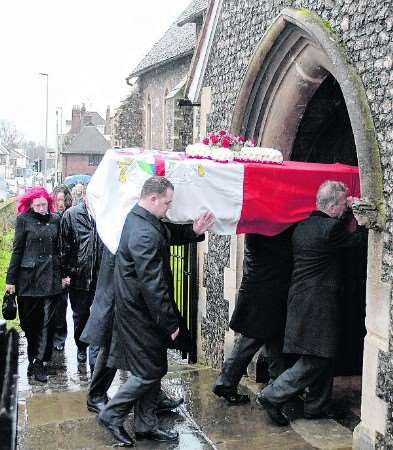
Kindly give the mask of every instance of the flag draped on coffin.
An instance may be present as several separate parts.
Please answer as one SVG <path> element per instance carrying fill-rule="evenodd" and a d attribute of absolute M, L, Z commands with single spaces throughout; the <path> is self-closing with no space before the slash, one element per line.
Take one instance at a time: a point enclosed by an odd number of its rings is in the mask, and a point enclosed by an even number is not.
<path fill-rule="evenodd" d="M 358 168 L 339 164 L 320 164 L 286 161 L 283 165 L 250 163 L 229 163 L 225 164 L 203 159 L 186 159 L 182 153 L 164 152 L 143 152 L 137 149 L 108 150 L 92 178 L 88 188 L 89 205 L 96 219 L 98 233 L 106 246 L 114 253 L 117 249 L 126 216 L 137 201 L 144 181 L 152 175 L 165 175 L 173 184 L 175 188 L 173 203 L 168 213 L 168 219 L 176 223 L 189 223 L 204 210 L 209 209 L 216 215 L 216 221 L 212 228 L 213 232 L 222 235 L 228 235 L 244 233 L 257 233 L 271 236 L 279 233 L 289 226 L 306 218 L 315 207 L 315 196 L 320 184 L 327 180 L 343 181 L 349 188 L 352 196 L 360 196 Z"/>

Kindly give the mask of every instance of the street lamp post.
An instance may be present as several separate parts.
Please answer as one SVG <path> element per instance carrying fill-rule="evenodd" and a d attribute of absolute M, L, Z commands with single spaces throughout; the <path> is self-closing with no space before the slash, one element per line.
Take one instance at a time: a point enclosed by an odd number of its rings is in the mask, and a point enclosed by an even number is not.
<path fill-rule="evenodd" d="M 40 73 L 38 74 L 46 77 L 46 103 L 45 124 L 45 153 L 43 163 L 44 186 L 45 187 L 46 187 L 47 177 L 47 165 L 48 143 L 48 91 L 48 85 L 49 77 L 48 73 Z"/>
<path fill-rule="evenodd" d="M 62 107 L 58 107 L 56 111 L 56 128 L 57 140 L 56 163 L 56 182 L 59 183 L 61 182 L 61 176 L 58 175 L 62 172 L 61 166 L 61 162 L 63 143 L 63 131 L 62 127 L 63 119 L 63 111 Z M 59 122 L 59 111 L 60 113 L 60 125 Z"/>

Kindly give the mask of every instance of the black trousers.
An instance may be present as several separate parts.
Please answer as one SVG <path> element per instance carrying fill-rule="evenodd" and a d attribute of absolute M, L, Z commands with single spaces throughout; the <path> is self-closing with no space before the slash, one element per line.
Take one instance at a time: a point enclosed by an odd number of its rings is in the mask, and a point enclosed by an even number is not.
<path fill-rule="evenodd" d="M 68 290 L 66 290 L 61 294 L 59 295 L 56 303 L 54 325 L 54 333 L 53 346 L 64 345 L 67 337 L 67 324 L 66 317 L 68 301 Z"/>
<path fill-rule="evenodd" d="M 86 324 L 90 314 L 90 308 L 94 298 L 95 291 L 91 289 L 88 291 L 79 289 L 69 288 L 69 296 L 71 307 L 73 312 L 74 332 L 74 339 L 77 346 L 79 350 L 86 350 L 89 345 L 81 341 L 80 342 L 80 337 Z"/>
<path fill-rule="evenodd" d="M 157 414 L 158 398 L 161 385 L 161 378 L 155 379 L 146 379 L 135 376 L 131 374 L 126 382 L 120 387 L 115 395 L 106 405 L 100 413 L 100 417 L 104 422 L 121 427 L 134 406 L 135 432 L 145 432 L 154 430 L 158 428 L 158 418 Z"/>
<path fill-rule="evenodd" d="M 333 359 L 304 355 L 299 357 L 295 364 L 284 372 L 272 383 L 262 390 L 261 394 L 265 396 L 268 401 L 275 405 L 279 405 L 284 403 L 306 390 L 304 409 L 304 415 L 310 418 L 321 415 L 327 412 L 332 393 L 333 379 L 334 374 Z"/>
<path fill-rule="evenodd" d="M 107 346 L 100 347 L 96 361 L 88 392 L 88 399 L 95 401 L 106 400 L 108 391 L 112 383 L 117 371 L 115 368 L 107 367 L 107 360 L 109 355 L 110 345 L 110 341 Z M 160 403 L 168 400 L 166 393 L 162 390 L 160 385 L 160 389 L 158 395 L 158 408 Z"/>
<path fill-rule="evenodd" d="M 47 362 L 50 361 L 52 352 L 54 327 L 55 308 L 57 300 L 57 296 L 41 297 L 23 297 L 18 296 L 17 299 L 20 323 L 22 329 L 25 333 L 27 341 L 27 349 L 29 362 L 31 363 L 36 359 Z"/>
<path fill-rule="evenodd" d="M 215 383 L 215 386 L 221 386 L 230 391 L 236 391 L 239 383 L 247 368 L 256 353 L 264 346 L 265 356 L 267 360 L 269 368 L 269 374 L 271 379 L 277 378 L 286 368 L 286 360 L 282 352 L 282 339 L 263 340 L 252 338 L 239 334 L 236 340 L 230 356 L 225 359 L 222 370 Z"/>

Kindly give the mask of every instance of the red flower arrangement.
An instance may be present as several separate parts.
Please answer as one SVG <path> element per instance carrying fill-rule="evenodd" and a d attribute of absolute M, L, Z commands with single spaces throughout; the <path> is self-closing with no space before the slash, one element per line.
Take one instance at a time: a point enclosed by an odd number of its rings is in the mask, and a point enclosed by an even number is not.
<path fill-rule="evenodd" d="M 209 133 L 202 141 L 203 144 L 212 147 L 221 148 L 219 147 L 230 149 L 234 151 L 240 151 L 241 148 L 245 146 L 251 147 L 255 147 L 256 143 L 255 139 L 248 140 L 247 141 L 243 135 L 234 136 L 224 130 L 219 130 L 221 131 Z"/>

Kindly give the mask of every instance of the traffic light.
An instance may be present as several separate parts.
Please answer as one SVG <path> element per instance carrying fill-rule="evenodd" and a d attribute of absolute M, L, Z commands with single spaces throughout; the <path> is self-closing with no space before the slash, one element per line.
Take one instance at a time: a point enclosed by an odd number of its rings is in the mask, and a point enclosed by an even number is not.
<path fill-rule="evenodd" d="M 32 170 L 35 172 L 39 172 L 39 160 L 34 160 L 32 166 Z"/>

